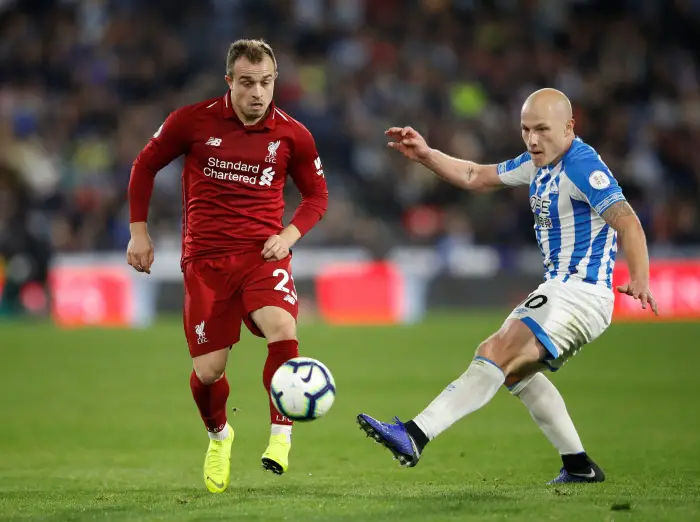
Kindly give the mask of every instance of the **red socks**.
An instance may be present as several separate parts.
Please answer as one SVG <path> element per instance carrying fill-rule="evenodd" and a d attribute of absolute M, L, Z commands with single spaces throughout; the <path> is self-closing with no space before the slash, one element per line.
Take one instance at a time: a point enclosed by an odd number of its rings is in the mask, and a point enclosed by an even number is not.
<path fill-rule="evenodd" d="M 221 431 L 225 426 L 227 421 L 226 410 L 226 403 L 230 389 L 225 373 L 222 378 L 210 385 L 203 384 L 193 370 L 189 379 L 193 397 L 198 408 L 202 419 L 208 431 L 214 433 Z M 268 355 L 263 372 L 263 383 L 269 395 L 272 377 L 277 369 L 286 361 L 298 356 L 298 340 L 284 340 L 268 344 Z M 270 398 L 269 404 L 271 424 L 292 426 L 292 422 L 277 411 Z"/>
<path fill-rule="evenodd" d="M 271 382 L 273 376 L 276 370 L 285 362 L 299 355 L 297 340 L 286 340 L 268 343 L 268 355 L 263 372 L 263 383 L 269 395 Z M 292 426 L 292 421 L 279 413 L 270 399 L 270 418 L 272 424 L 285 425 Z"/>
<path fill-rule="evenodd" d="M 221 431 L 225 426 L 227 421 L 226 410 L 226 403 L 230 389 L 225 373 L 222 378 L 210 385 L 204 385 L 193 370 L 190 377 L 190 384 L 193 397 L 196 403 L 203 421 L 208 431 L 214 433 Z"/>

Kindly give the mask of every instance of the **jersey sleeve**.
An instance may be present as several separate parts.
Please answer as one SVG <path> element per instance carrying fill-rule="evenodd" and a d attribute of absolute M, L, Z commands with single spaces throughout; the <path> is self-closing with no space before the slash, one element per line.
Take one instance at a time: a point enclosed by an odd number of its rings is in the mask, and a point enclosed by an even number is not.
<path fill-rule="evenodd" d="M 536 168 L 533 163 L 529 152 L 525 152 L 516 158 L 502 162 L 497 165 L 498 176 L 502 183 L 513 186 L 522 185 L 529 185 L 534 175 Z"/>
<path fill-rule="evenodd" d="M 303 236 L 321 219 L 327 210 L 328 202 L 328 193 L 324 170 L 312 135 L 303 125 L 299 124 L 294 137 L 294 151 L 290 164 L 289 173 L 303 198 L 290 223 L 297 227 Z"/>
<path fill-rule="evenodd" d="M 134 161 L 132 167 L 128 189 L 128 195 L 130 214 L 130 222 L 136 222 L 147 221 L 149 204 L 152 193 L 154 181 L 157 172 L 181 155 L 186 153 L 189 145 L 187 132 L 188 124 L 186 116 L 180 111 L 175 111 L 169 115 Z"/>
<path fill-rule="evenodd" d="M 582 161 L 572 166 L 566 168 L 566 173 L 578 190 L 583 199 L 588 202 L 599 216 L 608 209 L 613 203 L 625 200 L 622 190 L 618 183 L 609 169 L 601 160 L 592 160 Z"/>

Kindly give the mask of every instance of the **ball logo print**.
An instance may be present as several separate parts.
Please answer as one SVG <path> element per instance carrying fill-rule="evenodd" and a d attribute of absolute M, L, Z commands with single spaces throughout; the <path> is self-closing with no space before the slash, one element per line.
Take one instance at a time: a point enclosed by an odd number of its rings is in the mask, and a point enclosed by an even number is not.
<path fill-rule="evenodd" d="M 334 379 L 329 369 L 318 360 L 306 357 L 296 357 L 284 363 L 274 374 L 271 382 L 270 395 L 275 408 L 285 417 L 294 421 L 310 421 L 324 416 L 331 408 L 335 400 L 336 388 Z"/>

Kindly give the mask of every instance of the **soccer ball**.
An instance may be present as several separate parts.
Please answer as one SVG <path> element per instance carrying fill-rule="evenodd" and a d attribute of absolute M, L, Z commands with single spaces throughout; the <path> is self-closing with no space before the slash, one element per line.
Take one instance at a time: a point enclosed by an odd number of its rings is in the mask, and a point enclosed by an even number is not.
<path fill-rule="evenodd" d="M 336 390 L 334 378 L 328 368 L 318 360 L 306 357 L 296 357 L 284 363 L 274 374 L 271 383 L 270 395 L 273 403 L 280 414 L 294 421 L 310 421 L 321 417 L 329 411 L 335 400 Z"/>

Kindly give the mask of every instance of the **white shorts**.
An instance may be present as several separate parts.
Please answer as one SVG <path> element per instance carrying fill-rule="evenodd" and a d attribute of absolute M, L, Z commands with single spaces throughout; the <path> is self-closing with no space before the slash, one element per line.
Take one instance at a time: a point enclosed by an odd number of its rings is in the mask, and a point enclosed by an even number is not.
<path fill-rule="evenodd" d="M 587 291 L 588 283 L 572 280 L 565 283 L 555 280 L 548 280 L 543 283 L 510 313 L 507 319 L 518 319 L 528 326 L 550 354 L 543 362 L 550 370 L 557 371 L 568 359 L 574 355 L 586 344 L 591 342 L 601 335 L 610 324 L 612 317 L 614 302 L 614 294 L 602 295 L 600 291 L 595 292 Z"/>

